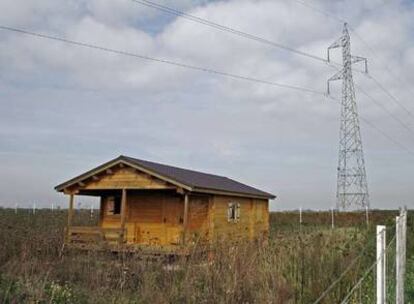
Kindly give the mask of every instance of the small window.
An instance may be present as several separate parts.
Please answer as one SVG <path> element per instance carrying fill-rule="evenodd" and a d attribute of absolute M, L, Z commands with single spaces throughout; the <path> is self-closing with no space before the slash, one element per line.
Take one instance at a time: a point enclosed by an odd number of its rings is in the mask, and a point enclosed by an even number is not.
<path fill-rule="evenodd" d="M 240 204 L 238 203 L 229 203 L 228 206 L 227 216 L 228 218 L 228 222 L 236 223 L 239 221 L 240 217 Z"/>
<path fill-rule="evenodd" d="M 110 215 L 116 215 L 121 213 L 121 197 L 119 196 L 109 196 L 107 199 L 107 214 Z"/>

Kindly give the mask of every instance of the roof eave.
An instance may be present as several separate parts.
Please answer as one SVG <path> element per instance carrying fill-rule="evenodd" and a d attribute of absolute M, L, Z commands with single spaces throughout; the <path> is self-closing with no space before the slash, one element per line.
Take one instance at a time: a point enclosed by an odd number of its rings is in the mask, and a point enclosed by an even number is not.
<path fill-rule="evenodd" d="M 122 155 L 118 157 L 109 161 L 82 174 L 56 186 L 54 189 L 59 192 L 64 192 L 67 188 L 76 184 L 84 180 L 89 178 L 98 173 L 108 169 L 114 166 L 122 163 L 136 169 L 161 179 L 190 192 L 195 192 L 215 194 L 219 194 L 229 196 L 247 197 L 251 198 L 268 199 L 274 199 L 277 197 L 270 193 L 262 192 L 262 194 L 230 191 L 209 188 L 197 187 L 190 185 L 186 184 L 171 177 L 163 175 L 142 165 L 138 165 L 125 156 Z"/>
<path fill-rule="evenodd" d="M 122 155 L 118 157 L 97 167 L 67 181 L 56 186 L 54 189 L 59 192 L 64 192 L 65 189 L 76 184 L 81 181 L 91 177 L 98 172 L 100 172 L 110 168 L 121 163 L 142 171 L 149 174 L 171 183 L 175 185 L 188 191 L 192 191 L 192 186 L 188 185 L 182 183 L 169 177 L 164 176 L 147 168 L 143 166 L 139 166 L 129 160 Z"/>
<path fill-rule="evenodd" d="M 240 192 L 228 191 L 212 189 L 197 187 L 193 187 L 193 192 L 224 195 L 227 196 L 247 197 L 249 198 L 268 199 L 272 199 L 270 200 L 276 199 L 276 196 L 272 194 L 268 193 L 264 193 L 263 195 L 251 193 Z"/>
<path fill-rule="evenodd" d="M 107 162 L 84 173 L 68 180 L 68 181 L 62 183 L 56 186 L 55 187 L 54 189 L 59 192 L 63 192 L 65 188 L 69 187 L 73 185 L 82 180 L 92 176 L 98 171 L 106 170 L 107 169 L 117 164 L 123 157 L 124 156 L 120 156 Z"/>

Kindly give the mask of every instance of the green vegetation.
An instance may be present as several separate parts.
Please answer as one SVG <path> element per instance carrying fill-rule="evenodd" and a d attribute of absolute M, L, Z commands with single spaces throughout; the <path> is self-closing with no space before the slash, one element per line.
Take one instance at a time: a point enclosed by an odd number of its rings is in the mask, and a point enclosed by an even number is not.
<path fill-rule="evenodd" d="M 337 214 L 336 219 L 336 228 L 332 231 L 330 212 L 306 212 L 303 216 L 303 225 L 299 229 L 297 212 L 271 213 L 271 230 L 268 243 L 264 245 L 254 244 L 240 244 L 236 247 L 228 244 L 218 243 L 214 245 L 208 258 L 204 254 L 194 253 L 190 257 L 178 259 L 172 263 L 161 259 L 144 259 L 138 255 L 115 254 L 110 252 L 87 252 L 63 250 L 63 231 L 66 219 L 66 211 L 39 210 L 34 216 L 27 211 L 19 210 L 18 214 L 9 209 L 0 209 L 0 285 L 0 303 L 312 303 L 351 263 L 361 252 L 365 252 L 341 281 L 326 297 L 321 303 L 339 303 L 375 259 L 374 225 L 378 223 L 392 226 L 396 211 L 374 211 L 371 217 L 372 229 L 366 229 L 364 215 L 356 213 Z M 363 303 L 373 303 L 374 279 L 371 273 L 354 295 L 355 300 L 361 297 Z M 414 303 L 414 256 L 409 256 L 407 266 L 407 303 Z M 89 213 L 85 210 L 76 215 L 77 224 L 95 225 L 95 220 L 89 218 Z M 409 241 L 414 234 L 413 214 L 409 213 Z M 414 252 L 414 244 L 410 241 L 407 254 Z M 392 238 L 392 228 L 387 239 Z"/>

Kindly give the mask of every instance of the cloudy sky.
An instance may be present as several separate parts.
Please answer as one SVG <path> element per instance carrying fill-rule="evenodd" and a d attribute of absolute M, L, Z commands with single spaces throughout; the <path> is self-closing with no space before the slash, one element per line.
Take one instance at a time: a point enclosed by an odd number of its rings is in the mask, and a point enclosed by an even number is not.
<path fill-rule="evenodd" d="M 0 181 L 0 206 L 49 205 L 53 202 L 66 206 L 66 198 L 52 190 L 55 185 L 121 154 L 224 175 L 275 193 L 279 198 L 272 203 L 272 209 L 314 208 L 329 209 L 335 202 L 340 105 L 319 95 L 224 77 L 154 62 L 69 45 L 63 43 L 0 30 L 0 166 L 2 170 Z M 353 54 L 369 58 L 369 71 L 394 98 L 389 97 L 370 77 L 355 72 L 355 82 L 374 98 L 378 105 L 357 90 L 359 110 L 364 120 L 361 124 L 372 206 L 376 208 L 392 208 L 405 204 L 414 208 L 413 174 L 414 152 L 414 88 L 414 2 L 397 0 L 306 1 L 302 0 L 234 0 L 226 1 L 190 0 L 153 0 L 179 10 L 321 57 L 325 56 L 327 47 L 341 35 L 344 19 L 350 23 Z M 325 63 L 211 28 L 182 18 L 178 18 L 130 0 L 1 0 L 0 5 L 0 25 L 51 35 L 124 51 L 264 80 L 325 91 L 326 81 L 336 71 Z M 333 84 L 333 96 L 340 96 L 340 82 Z M 340 49 L 334 59 L 340 61 Z"/>

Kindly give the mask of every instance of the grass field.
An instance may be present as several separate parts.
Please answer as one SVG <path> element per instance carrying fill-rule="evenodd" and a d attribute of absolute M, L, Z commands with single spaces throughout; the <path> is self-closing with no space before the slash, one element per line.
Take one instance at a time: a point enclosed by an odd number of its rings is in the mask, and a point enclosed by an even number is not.
<path fill-rule="evenodd" d="M 115 254 L 108 252 L 94 252 L 62 251 L 63 231 L 66 219 L 66 211 L 39 210 L 34 216 L 27 210 L 19 210 L 16 215 L 12 209 L 0 209 L 0 303 L 312 303 L 348 266 L 361 252 L 365 252 L 336 287 L 330 291 L 321 303 L 339 303 L 375 259 L 375 224 L 386 224 L 389 228 L 387 239 L 392 240 L 395 211 L 374 211 L 371 215 L 371 229 L 366 229 L 364 213 L 344 213 L 335 215 L 336 228 L 332 230 L 330 212 L 304 212 L 303 223 L 299 228 L 298 212 L 280 212 L 270 214 L 271 230 L 268 244 L 262 246 L 246 243 L 237 246 L 219 243 L 213 245 L 213 259 L 207 260 L 204 255 L 194 254 L 188 258 L 175 261 L 173 265 L 161 260 L 144 259 L 138 255 Z M 407 303 L 414 303 L 414 245 L 412 241 L 414 233 L 413 212 L 408 215 L 409 222 L 408 235 Z M 371 273 L 355 294 L 352 303 L 360 299 L 362 303 L 374 303 L 374 277 Z M 86 210 L 78 212 L 75 218 L 77 224 L 94 225 L 96 220 L 91 218 Z M 390 277 L 389 284 L 390 304 L 393 297 L 393 251 L 391 249 L 388 261 Z"/>

